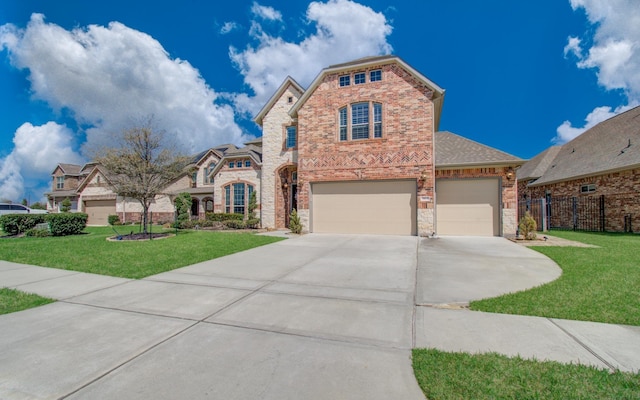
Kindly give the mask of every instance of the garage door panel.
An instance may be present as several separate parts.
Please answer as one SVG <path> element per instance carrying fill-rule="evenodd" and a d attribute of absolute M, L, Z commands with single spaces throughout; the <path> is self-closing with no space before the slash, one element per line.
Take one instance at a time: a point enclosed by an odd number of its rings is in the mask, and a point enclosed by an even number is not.
<path fill-rule="evenodd" d="M 348 233 L 414 235 L 416 230 L 415 215 L 415 181 L 377 181 L 375 182 L 358 182 L 318 183 L 313 185 L 313 192 L 312 231 L 320 233 Z"/>
<path fill-rule="evenodd" d="M 436 211 L 437 233 L 443 235 L 490 236 L 495 236 L 500 234 L 499 224 L 500 196 L 498 179 L 463 179 L 459 180 L 442 180 L 436 182 L 436 196 L 437 206 Z"/>
<path fill-rule="evenodd" d="M 85 201 L 85 212 L 88 216 L 87 225 L 108 225 L 108 216 L 111 215 L 116 214 L 116 208 L 114 200 L 92 200 L 90 201 Z"/>

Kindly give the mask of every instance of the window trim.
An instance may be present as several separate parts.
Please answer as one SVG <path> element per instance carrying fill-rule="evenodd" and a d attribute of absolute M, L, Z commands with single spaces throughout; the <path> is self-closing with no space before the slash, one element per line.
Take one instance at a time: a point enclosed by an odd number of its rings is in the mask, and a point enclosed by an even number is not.
<path fill-rule="evenodd" d="M 338 142 L 352 142 L 366 140 L 376 140 L 384 138 L 384 104 L 377 101 L 369 100 L 350 103 L 339 108 L 338 111 L 338 129 L 337 136 Z M 362 105 L 367 104 L 367 116 L 359 115 L 354 120 L 354 106 Z M 357 118 L 366 119 L 366 129 L 364 129 L 365 123 L 355 123 Z M 360 127 L 362 132 L 355 132 L 356 136 L 354 138 L 354 129 Z"/>
<path fill-rule="evenodd" d="M 596 192 L 596 185 L 594 184 L 585 184 L 580 186 L 580 192 L 581 194 L 592 193 Z"/>
<path fill-rule="evenodd" d="M 290 125 L 285 127 L 285 142 L 284 144 L 286 149 L 293 149 L 297 148 L 297 126 L 293 125 Z M 293 131 L 293 136 L 291 136 L 290 137 L 290 131 Z M 293 138 L 293 143 L 290 142 L 291 137 Z"/>

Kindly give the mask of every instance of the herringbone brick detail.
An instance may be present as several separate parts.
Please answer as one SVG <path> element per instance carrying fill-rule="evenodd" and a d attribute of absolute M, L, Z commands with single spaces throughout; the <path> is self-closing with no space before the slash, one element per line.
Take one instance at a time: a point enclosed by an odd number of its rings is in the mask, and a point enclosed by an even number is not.
<path fill-rule="evenodd" d="M 365 153 L 330 154 L 326 156 L 312 157 L 301 160 L 302 169 L 309 170 L 317 170 L 341 168 L 384 167 L 402 166 L 411 165 L 422 165 L 430 163 L 432 159 L 432 155 L 430 151 L 409 151 L 391 152 L 383 151 L 385 152 Z"/>

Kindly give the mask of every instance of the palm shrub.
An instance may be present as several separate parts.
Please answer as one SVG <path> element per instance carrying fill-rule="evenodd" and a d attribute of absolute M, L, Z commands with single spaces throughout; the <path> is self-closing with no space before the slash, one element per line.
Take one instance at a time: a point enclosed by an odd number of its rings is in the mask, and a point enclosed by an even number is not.
<path fill-rule="evenodd" d="M 528 211 L 524 215 L 519 222 L 519 228 L 520 232 L 526 240 L 532 240 L 536 239 L 537 235 L 536 236 L 537 225 L 536 221 L 531 215 Z"/>
<path fill-rule="evenodd" d="M 292 233 L 299 234 L 302 232 L 302 223 L 301 225 L 300 219 L 295 208 L 291 211 L 289 223 L 289 228 Z"/>

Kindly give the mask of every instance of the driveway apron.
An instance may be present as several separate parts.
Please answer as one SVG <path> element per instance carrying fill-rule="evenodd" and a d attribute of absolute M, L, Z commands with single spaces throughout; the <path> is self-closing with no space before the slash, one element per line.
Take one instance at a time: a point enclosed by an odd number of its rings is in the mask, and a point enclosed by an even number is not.
<path fill-rule="evenodd" d="M 0 317 L 0 398 L 147 399 L 203 398 L 238 399 L 390 399 L 425 399 L 412 374 L 410 350 L 413 344 L 414 295 L 418 237 L 318 235 L 310 234 L 142 279 L 109 281 L 102 286 L 94 282 L 95 290 L 84 291 L 49 305 Z M 71 280 L 73 275 L 54 274 L 42 280 L 23 284 L 47 286 L 45 280 Z M 13 271 L 12 286 L 21 288 L 19 279 Z M 0 280 L 4 272 L 0 263 Z"/>

